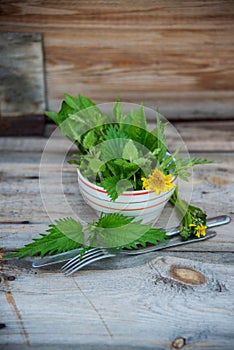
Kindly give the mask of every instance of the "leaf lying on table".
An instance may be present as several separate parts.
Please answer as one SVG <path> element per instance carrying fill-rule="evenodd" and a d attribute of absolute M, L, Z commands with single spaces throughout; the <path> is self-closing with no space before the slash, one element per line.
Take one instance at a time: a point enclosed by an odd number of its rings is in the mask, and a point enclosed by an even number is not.
<path fill-rule="evenodd" d="M 33 242 L 28 244 L 21 248 L 17 249 L 16 253 L 4 257 L 6 258 L 15 257 L 22 258 L 27 255 L 32 256 L 38 255 L 42 257 L 46 255 L 53 255 L 74 249 L 79 247 L 90 248 L 96 246 L 101 242 L 107 247 L 115 247 L 131 249 L 136 249 L 140 245 L 145 247 L 147 243 L 156 244 L 160 241 L 164 241 L 167 235 L 160 229 L 151 228 L 151 225 L 143 225 L 140 221 L 136 222 L 132 222 L 133 218 L 126 217 L 120 214 L 103 214 L 95 224 L 89 224 L 89 247 L 83 245 L 84 239 L 84 231 L 81 223 L 71 218 L 67 218 L 56 221 L 56 224 L 49 225 L 48 234 L 41 234 L 41 237 L 33 239 Z"/>
<path fill-rule="evenodd" d="M 142 224 L 141 221 L 133 221 L 133 217 L 128 217 L 115 213 L 101 216 L 97 222 L 93 225 L 89 225 L 90 231 L 91 232 L 89 240 L 91 246 L 115 247 L 119 248 L 136 249 L 140 246 L 138 245 L 145 247 L 148 242 L 155 245 L 160 241 L 164 241 L 166 237 L 165 232 L 161 229 L 152 228 L 151 225 Z"/>
<path fill-rule="evenodd" d="M 30 243 L 26 245 L 22 248 L 17 249 L 17 252 L 5 257 L 15 257 L 22 258 L 27 255 L 32 256 L 39 255 L 42 257 L 47 254 L 51 255 L 60 253 L 71 250 L 77 248 L 81 246 L 80 242 L 83 242 L 84 236 L 82 225 L 77 221 L 71 218 L 67 218 L 56 221 L 56 224 L 49 225 L 49 229 L 45 232 L 49 232 L 49 234 L 41 234 L 41 237 L 33 239 L 34 242 Z"/>

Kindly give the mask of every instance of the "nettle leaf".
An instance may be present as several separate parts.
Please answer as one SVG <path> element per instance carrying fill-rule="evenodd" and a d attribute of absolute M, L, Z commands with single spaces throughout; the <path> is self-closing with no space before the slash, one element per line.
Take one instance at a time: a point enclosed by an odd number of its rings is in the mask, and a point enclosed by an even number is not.
<path fill-rule="evenodd" d="M 129 140 L 125 145 L 123 151 L 123 155 L 122 153 L 123 158 L 128 160 L 133 161 L 137 160 L 139 156 L 138 153 L 138 151 L 132 140 Z"/>
<path fill-rule="evenodd" d="M 50 111 L 46 111 L 45 114 L 47 117 L 48 117 L 58 125 L 59 123 L 59 114 L 55 112 Z"/>
<path fill-rule="evenodd" d="M 105 132 L 104 137 L 104 141 L 100 144 L 100 148 L 102 153 L 102 159 L 106 161 L 117 158 L 121 158 L 124 147 L 128 141 L 127 139 L 127 135 L 123 130 L 119 129 L 117 125 L 110 125 Z"/>
<path fill-rule="evenodd" d="M 80 104 L 80 99 L 79 97 L 77 98 L 74 97 L 69 95 L 70 94 L 65 93 L 64 96 L 65 101 L 70 107 L 76 111 L 77 110 L 78 110 L 82 109 L 81 102 Z"/>
<path fill-rule="evenodd" d="M 126 121 L 130 124 L 134 124 L 133 125 L 138 127 L 144 130 L 147 130 L 147 123 L 143 104 L 141 104 L 139 109 L 137 110 L 131 110 L 127 117 Z"/>
<path fill-rule="evenodd" d="M 94 148 L 95 144 L 97 141 L 97 137 L 94 130 L 92 130 L 88 132 L 84 137 L 82 141 L 82 145 L 87 149 L 92 150 Z"/>
<path fill-rule="evenodd" d="M 62 103 L 62 104 L 61 108 L 58 114 L 59 115 L 58 124 L 59 126 L 63 125 L 64 121 L 68 118 L 69 118 L 69 115 L 74 113 L 74 109 L 69 106 L 64 100 Z"/>
<path fill-rule="evenodd" d="M 83 244 L 84 240 L 84 237 L 83 228 L 80 222 L 70 217 L 69 218 L 57 220 L 55 225 L 58 230 L 66 236 L 71 239 L 79 243 L 79 244 Z"/>
<path fill-rule="evenodd" d="M 158 113 L 156 114 L 157 118 L 157 127 L 153 130 L 151 132 L 158 140 L 158 147 L 160 150 L 158 153 L 158 159 L 160 163 L 162 162 L 166 155 L 167 149 L 166 137 L 164 132 L 165 130 L 165 126 L 168 124 L 162 122 Z"/>
<path fill-rule="evenodd" d="M 94 228 L 95 236 L 95 246 L 97 243 L 97 236 L 99 241 L 98 242 L 100 246 L 107 247 L 122 247 L 136 241 L 148 231 L 151 227 L 151 225 L 143 225 L 140 221 L 132 222 L 133 218 L 126 217 L 120 214 L 108 214 L 108 216 L 102 216 L 96 224 L 96 227 Z M 92 245 L 92 242 L 89 243 Z"/>
<path fill-rule="evenodd" d="M 127 126 L 128 132 L 128 137 L 137 143 L 141 144 L 142 145 L 149 151 L 153 153 L 156 148 L 157 150 L 158 146 L 158 140 L 156 136 L 149 131 L 146 130 L 134 125 L 129 125 L 131 126 Z"/>
<path fill-rule="evenodd" d="M 126 145 L 127 140 L 126 139 L 118 138 L 114 138 L 116 139 L 111 139 L 104 141 L 100 144 L 101 155 L 101 159 L 105 160 L 103 161 L 108 161 L 114 159 L 123 157 L 122 156 L 123 150 L 125 145 Z"/>
<path fill-rule="evenodd" d="M 111 162 L 112 165 L 115 169 L 115 173 L 120 176 L 121 179 L 129 179 L 138 171 L 139 167 L 136 163 L 130 162 L 125 159 L 116 159 Z"/>
<path fill-rule="evenodd" d="M 133 217 L 127 217 L 117 213 L 112 213 L 114 214 L 103 214 L 98 220 L 95 225 L 97 227 L 107 228 L 120 227 L 130 223 L 133 221 Z"/>
<path fill-rule="evenodd" d="M 186 181 L 188 181 L 190 175 L 189 169 L 196 165 L 207 164 L 212 164 L 213 162 L 206 159 L 194 158 L 177 158 L 174 169 L 174 174 L 179 176 L 181 178 Z"/>
<path fill-rule="evenodd" d="M 122 108 L 122 106 L 119 99 L 117 99 L 113 106 L 112 113 L 113 111 L 113 116 L 114 116 L 117 123 L 123 123 L 125 121 L 126 117 L 126 115 L 124 115 Z"/>
<path fill-rule="evenodd" d="M 114 124 L 116 125 L 108 125 L 108 127 L 106 131 L 105 132 L 104 138 L 105 140 L 118 139 L 118 138 L 123 139 L 127 139 L 128 137 L 127 133 L 124 130 L 120 129 L 118 124 Z"/>
<path fill-rule="evenodd" d="M 94 102 L 92 101 L 88 98 L 83 95 L 79 94 L 78 97 L 79 99 L 79 103 L 81 107 L 81 109 L 87 109 L 94 106 L 95 110 L 100 111 Z"/>
<path fill-rule="evenodd" d="M 107 191 L 112 201 L 115 201 L 118 197 L 120 193 L 119 194 L 117 190 L 117 186 L 118 182 L 122 179 L 120 177 L 116 175 L 117 176 L 108 177 L 103 180 L 100 185 Z"/>
<path fill-rule="evenodd" d="M 84 236 L 83 229 L 81 223 L 71 218 L 67 218 L 65 219 L 61 219 L 56 222 L 56 224 L 49 225 L 49 229 L 46 231 L 50 234 L 40 234 L 41 237 L 33 239 L 34 242 L 27 244 L 23 248 L 19 248 L 15 254 L 12 254 L 8 257 L 17 257 L 22 258 L 27 255 L 32 256 L 39 255 L 42 257 L 48 254 L 56 254 L 70 250 L 74 249 L 81 246 L 84 241 Z"/>
<path fill-rule="evenodd" d="M 167 236 L 165 232 L 162 229 L 158 228 L 150 228 L 150 229 L 137 239 L 124 246 L 124 248 L 129 249 L 137 249 L 141 246 L 144 247 L 148 244 L 156 245 L 159 242 L 163 242 L 166 240 Z"/>
<path fill-rule="evenodd" d="M 96 174 L 99 172 L 105 163 L 102 161 L 98 159 L 94 158 L 92 159 L 90 159 L 89 162 L 89 166 L 93 173 Z"/>

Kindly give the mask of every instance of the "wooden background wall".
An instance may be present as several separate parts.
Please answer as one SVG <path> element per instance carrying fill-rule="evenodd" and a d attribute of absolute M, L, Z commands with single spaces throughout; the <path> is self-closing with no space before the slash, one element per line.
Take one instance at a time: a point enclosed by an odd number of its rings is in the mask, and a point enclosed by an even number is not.
<path fill-rule="evenodd" d="M 91 98 L 97 103 L 113 101 L 119 94 L 122 100 L 138 103 L 142 101 L 148 106 L 158 106 L 160 112 L 170 119 L 198 118 L 203 119 L 229 119 L 234 117 L 234 0 L 221 0 L 211 1 L 199 0 L 80 0 L 23 0 L 0 0 L 0 32 L 42 33 L 45 66 L 46 100 L 48 110 L 58 110 L 64 91 L 74 95 L 81 93 Z"/>

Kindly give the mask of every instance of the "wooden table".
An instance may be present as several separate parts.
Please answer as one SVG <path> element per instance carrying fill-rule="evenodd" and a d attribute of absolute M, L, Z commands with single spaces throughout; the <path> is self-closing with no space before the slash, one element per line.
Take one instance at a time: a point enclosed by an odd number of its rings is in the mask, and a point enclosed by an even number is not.
<path fill-rule="evenodd" d="M 116 258 L 101 261 L 86 268 L 68 279 L 55 267 L 38 270 L 31 267 L 32 258 L 2 260 L 0 307 L 0 339 L 1 349 L 26 349 L 30 347 L 37 349 L 154 349 L 233 349 L 234 335 L 234 317 L 233 313 L 234 281 L 233 260 L 234 242 L 232 221 L 229 225 L 217 228 L 217 236 L 207 241 L 134 257 Z M 47 185 L 43 188 L 51 202 L 50 213 L 45 211 L 39 189 L 39 168 L 43 150 L 48 137 L 1 138 L 0 142 L 1 156 L 1 238 L 2 254 L 13 251 L 17 247 L 21 247 L 45 231 L 51 222 L 48 213 L 52 217 L 66 217 L 66 211 L 59 201 L 56 183 L 59 172 L 59 162 L 68 144 L 63 138 L 56 136 L 53 146 L 47 154 L 48 158 L 40 177 Z M 234 140 L 233 135 L 234 123 L 230 122 L 194 123 L 180 123 L 176 125 L 188 147 L 191 154 L 215 160 L 216 164 L 197 167 L 194 173 L 192 202 L 206 210 L 208 217 L 224 214 L 234 217 L 233 198 L 234 163 Z M 63 167 L 63 187 L 68 202 L 74 211 L 80 212 L 87 221 L 94 215 L 84 204 L 79 194 L 75 169 L 66 163 Z"/>

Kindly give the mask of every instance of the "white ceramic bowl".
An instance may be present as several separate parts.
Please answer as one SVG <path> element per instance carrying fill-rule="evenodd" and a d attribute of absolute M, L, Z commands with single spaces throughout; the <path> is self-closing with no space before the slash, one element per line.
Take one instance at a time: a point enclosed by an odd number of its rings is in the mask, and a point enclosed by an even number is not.
<path fill-rule="evenodd" d="M 81 194 L 87 204 L 95 210 L 98 216 L 102 213 L 119 213 L 128 216 L 134 217 L 138 220 L 142 220 L 142 223 L 156 222 L 162 211 L 165 205 L 173 194 L 175 187 L 169 191 L 157 195 L 153 192 L 148 190 L 132 191 L 124 191 L 113 203 L 105 189 L 92 183 L 82 175 L 78 168 L 77 170 L 78 174 L 78 182 Z M 177 182 L 177 177 L 173 177 L 171 183 L 176 184 Z"/>

